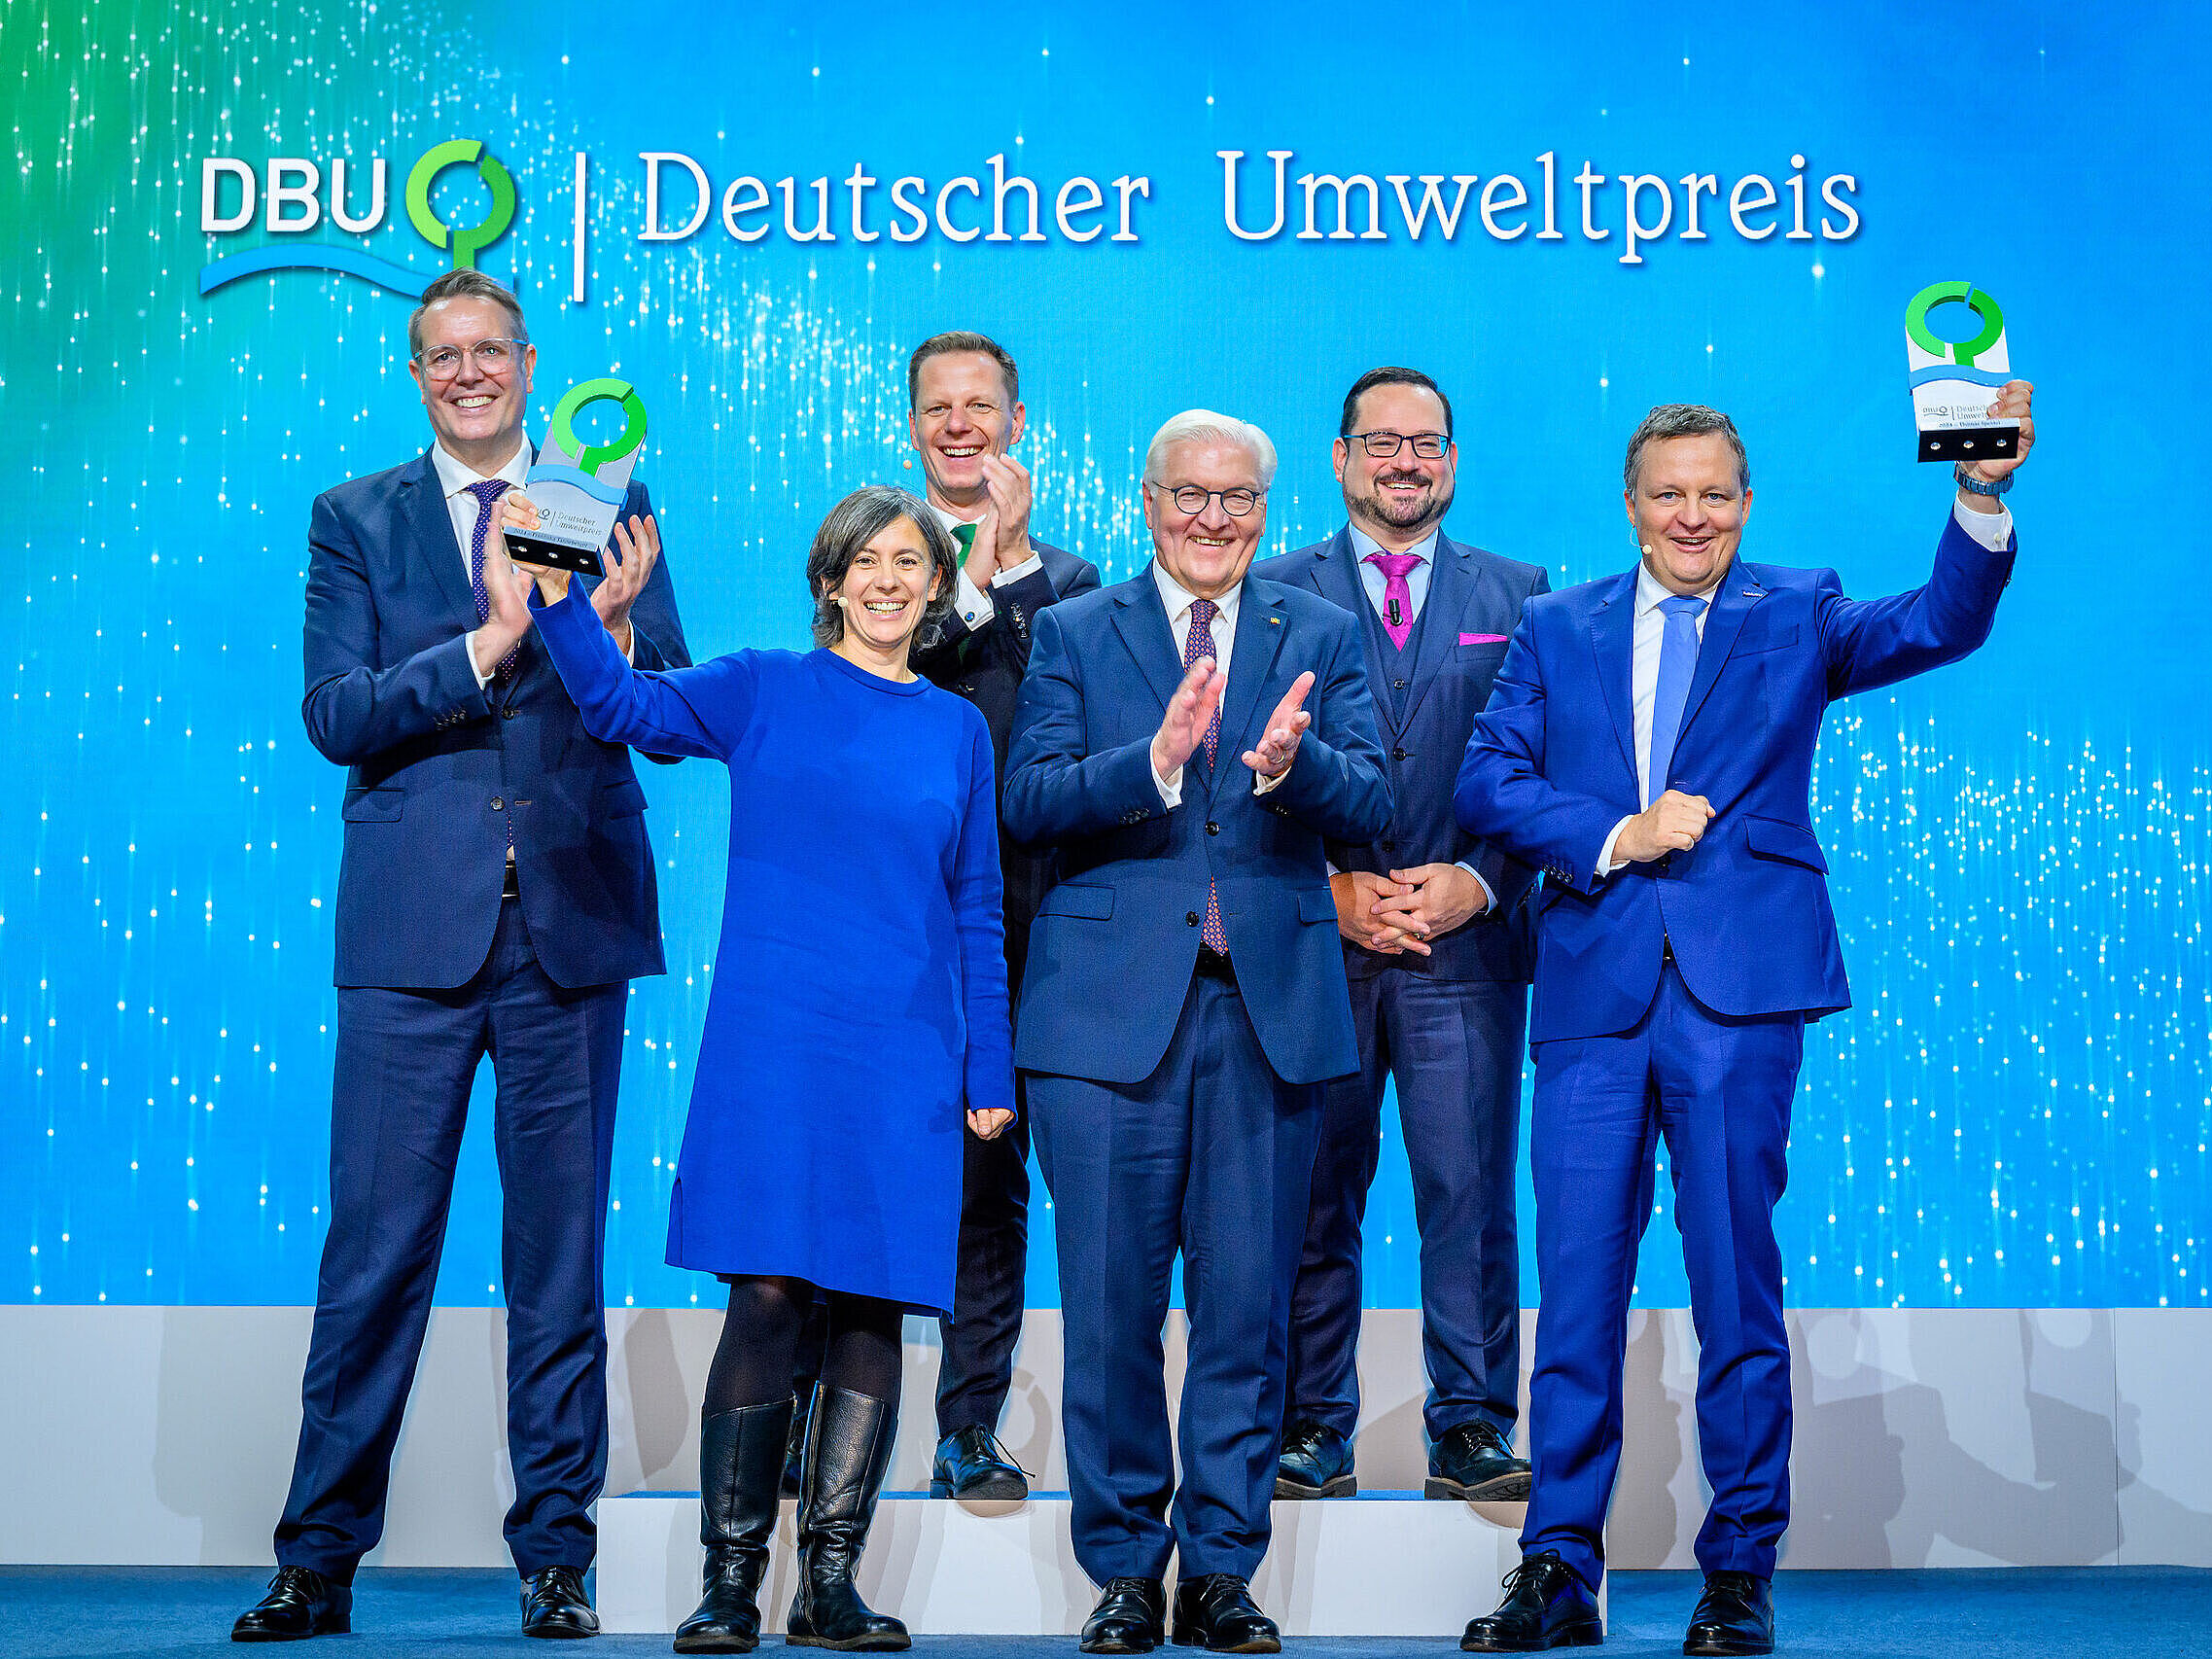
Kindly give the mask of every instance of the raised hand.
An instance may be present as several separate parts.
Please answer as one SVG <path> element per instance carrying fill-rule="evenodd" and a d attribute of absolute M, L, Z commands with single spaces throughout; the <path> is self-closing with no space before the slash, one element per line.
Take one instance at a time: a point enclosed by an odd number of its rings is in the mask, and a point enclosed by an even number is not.
<path fill-rule="evenodd" d="M 1615 858 L 1634 863 L 1652 862 L 1673 852 L 1688 851 L 1697 844 L 1717 813 L 1705 797 L 1668 789 L 1642 813 L 1629 820 L 1614 844 Z"/>
<path fill-rule="evenodd" d="M 488 679 L 533 624 L 526 598 L 530 579 L 509 558 L 502 521 L 497 520 L 486 537 L 483 574 L 489 608 L 487 618 L 474 630 L 473 650 L 478 675 Z"/>
<path fill-rule="evenodd" d="M 511 489 L 500 498 L 500 516 L 495 527 L 504 556 L 507 550 L 505 538 L 508 531 L 534 532 L 542 528 L 542 515 L 534 503 L 518 489 Z M 548 603 L 557 603 L 565 597 L 570 578 L 568 571 L 515 560 L 512 566 L 536 582 L 542 598 Z"/>
<path fill-rule="evenodd" d="M 1029 540 L 1029 523 L 1033 500 L 1031 474 L 1020 462 L 1003 453 L 984 453 L 981 464 L 992 512 L 978 527 L 976 546 L 983 547 L 987 531 L 995 531 L 991 538 L 994 573 L 1016 567 L 1031 557 L 1034 550 Z"/>
<path fill-rule="evenodd" d="M 655 517 L 631 515 L 626 524 L 618 518 L 613 530 L 616 558 L 590 596 L 595 611 L 619 649 L 627 655 L 632 646 L 629 614 L 658 559 L 660 547 Z"/>
<path fill-rule="evenodd" d="M 2033 383 L 2016 378 L 2006 383 L 1987 412 L 1992 419 L 2018 420 L 2019 430 L 2015 456 L 2010 459 L 1977 461 L 1964 464 L 1968 473 L 1986 481 L 1993 481 L 2008 475 L 2025 461 L 2034 441 L 2032 411 Z"/>
<path fill-rule="evenodd" d="M 1263 777 L 1274 778 L 1284 774 L 1294 759 L 1302 736 L 1312 724 L 1312 716 L 1301 707 L 1315 682 L 1315 675 L 1310 670 L 1301 674 L 1269 718 L 1264 734 L 1257 748 L 1242 755 L 1243 763 Z"/>
<path fill-rule="evenodd" d="M 1225 688 L 1226 677 L 1211 657 L 1204 657 L 1190 668 L 1171 698 L 1161 724 L 1151 743 L 1151 761 L 1156 775 L 1164 780 L 1179 770 L 1201 746 L 1217 710 Z"/>

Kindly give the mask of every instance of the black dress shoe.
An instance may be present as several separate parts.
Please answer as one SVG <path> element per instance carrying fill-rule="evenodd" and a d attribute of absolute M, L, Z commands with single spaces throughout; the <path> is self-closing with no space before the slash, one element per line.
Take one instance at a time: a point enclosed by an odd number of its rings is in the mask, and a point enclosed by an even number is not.
<path fill-rule="evenodd" d="M 1596 1646 L 1603 1641 L 1602 1626 L 1592 1589 L 1552 1550 L 1527 1559 L 1503 1580 L 1506 1597 L 1494 1612 L 1470 1620 L 1460 1643 L 1461 1650 L 1472 1652 L 1514 1652 L 1538 1651 L 1561 1646 Z"/>
<path fill-rule="evenodd" d="M 568 1566 L 548 1567 L 522 1580 L 520 1591 L 523 1636 L 544 1639 L 577 1639 L 599 1635 L 599 1620 L 590 1604 L 583 1583 L 583 1569 Z"/>
<path fill-rule="evenodd" d="M 1530 1494 L 1530 1465 L 1514 1455 L 1503 1433 L 1490 1423 L 1477 1421 L 1450 1429 L 1430 1449 L 1430 1471 L 1424 1486 L 1424 1498 L 1486 1501 L 1525 1501 Z"/>
<path fill-rule="evenodd" d="M 953 1431 L 938 1443 L 933 1463 L 930 1491 L 931 1497 L 991 1500 L 1022 1500 L 1028 1497 L 1028 1474 L 1007 1455 L 987 1427 L 975 1425 Z"/>
<path fill-rule="evenodd" d="M 322 1635 L 350 1633 L 351 1586 L 338 1584 L 310 1569 L 287 1565 L 278 1569 L 263 1599 L 235 1620 L 230 1639 L 237 1641 L 292 1641 Z"/>
<path fill-rule="evenodd" d="M 1276 1499 L 1310 1500 L 1354 1496 L 1357 1490 L 1352 1447 L 1344 1435 L 1311 1419 L 1294 1422 L 1284 1432 L 1275 1490 Z"/>
<path fill-rule="evenodd" d="M 1246 1578 L 1235 1574 L 1217 1573 L 1178 1581 L 1175 1603 L 1173 1640 L 1176 1645 L 1201 1645 L 1211 1651 L 1243 1653 L 1280 1653 L 1282 1645 L 1279 1627 L 1252 1603 Z"/>
<path fill-rule="evenodd" d="M 1130 1654 L 1151 1652 L 1165 1640 L 1166 1593 L 1162 1579 L 1122 1575 L 1107 1582 L 1091 1616 L 1082 1627 L 1080 1648 L 1084 1653 Z"/>
<path fill-rule="evenodd" d="M 1765 1655 L 1773 1650 L 1773 1620 L 1770 1580 L 1746 1571 L 1723 1571 L 1707 1574 L 1703 1591 L 1688 1628 L 1683 1646 L 1684 1654 L 1705 1656 Z"/>

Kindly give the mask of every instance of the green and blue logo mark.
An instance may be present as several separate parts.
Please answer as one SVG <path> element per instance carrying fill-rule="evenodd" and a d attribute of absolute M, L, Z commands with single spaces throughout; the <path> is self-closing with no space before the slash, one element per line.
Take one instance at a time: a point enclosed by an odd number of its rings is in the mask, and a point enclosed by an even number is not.
<path fill-rule="evenodd" d="M 633 385 L 619 378 L 604 377 L 583 381 L 570 389 L 556 404 L 549 423 L 547 450 L 562 457 L 559 463 L 543 458 L 531 471 L 532 483 L 549 480 L 565 483 L 597 501 L 619 508 L 624 498 L 629 468 L 617 469 L 622 483 L 606 483 L 599 477 L 601 470 L 635 454 L 647 436 L 647 415 L 643 401 Z M 590 443 L 575 433 L 575 421 L 585 407 L 601 402 L 618 405 L 626 420 L 622 434 L 606 443 Z"/>
<path fill-rule="evenodd" d="M 201 230 L 212 235 L 245 230 L 255 223 L 259 195 L 264 229 L 279 235 L 314 230 L 326 216 L 340 230 L 362 234 L 381 227 L 387 208 L 387 165 L 382 158 L 371 159 L 369 211 L 356 217 L 348 196 L 345 159 L 331 162 L 326 202 L 323 170 L 313 159 L 282 159 L 268 161 L 261 175 L 247 162 L 228 158 L 202 159 Z M 404 189 L 406 217 L 418 233 L 450 260 L 449 269 L 474 268 L 480 254 L 504 237 L 516 214 L 517 194 L 511 175 L 479 140 L 455 139 L 433 146 L 414 162 Z M 281 270 L 320 270 L 351 275 L 409 298 L 418 298 L 432 278 L 411 267 L 340 243 L 276 243 L 210 261 L 198 273 L 201 296 L 242 278 Z M 490 196 L 485 216 L 473 226 L 455 227 L 439 218 L 431 196 L 440 174 L 453 167 L 472 167 Z M 236 185 L 235 207 L 229 205 L 226 180 Z"/>

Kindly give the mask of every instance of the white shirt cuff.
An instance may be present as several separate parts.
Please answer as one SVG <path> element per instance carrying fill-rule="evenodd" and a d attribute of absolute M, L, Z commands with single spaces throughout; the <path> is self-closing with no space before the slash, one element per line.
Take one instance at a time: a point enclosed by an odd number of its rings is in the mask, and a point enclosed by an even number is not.
<path fill-rule="evenodd" d="M 1254 796 L 1264 795 L 1280 786 L 1287 778 L 1290 767 L 1286 766 L 1283 772 L 1271 776 L 1255 774 Z"/>
<path fill-rule="evenodd" d="M 1600 878 L 1611 875 L 1617 866 L 1614 858 L 1615 848 L 1619 837 L 1631 821 L 1631 817 L 1624 817 L 1615 827 L 1604 842 L 1594 871 Z"/>
<path fill-rule="evenodd" d="M 1042 570 L 1041 554 L 1033 551 L 1030 556 L 1016 565 L 998 571 L 992 579 L 992 585 L 1010 584 L 1036 574 Z"/>
<path fill-rule="evenodd" d="M 464 635 L 464 644 L 470 665 L 479 690 L 483 689 L 490 684 L 492 676 L 486 673 L 478 667 L 474 648 L 475 639 L 480 629 L 471 631 Z"/>
<path fill-rule="evenodd" d="M 1475 879 L 1484 897 L 1484 914 L 1495 909 L 1496 901 L 1495 896 L 1489 884 L 1471 865 L 1463 861 L 1457 861 L 1457 866 L 1464 870 Z"/>
<path fill-rule="evenodd" d="M 1172 810 L 1179 806 L 1184 767 L 1178 766 L 1164 778 L 1155 767 L 1153 773 L 1154 781 L 1166 808 Z"/>
<path fill-rule="evenodd" d="M 1974 511 L 1955 501 L 1953 505 L 1954 516 L 1959 525 L 1980 545 L 1991 551 L 2001 551 L 2013 536 L 2014 526 L 2009 511 L 2000 500 L 1996 513 L 1986 513 Z"/>
<path fill-rule="evenodd" d="M 974 584 L 963 568 L 958 573 L 956 579 L 956 609 L 966 626 L 972 631 L 988 625 L 995 616 L 995 607 L 990 597 Z"/>

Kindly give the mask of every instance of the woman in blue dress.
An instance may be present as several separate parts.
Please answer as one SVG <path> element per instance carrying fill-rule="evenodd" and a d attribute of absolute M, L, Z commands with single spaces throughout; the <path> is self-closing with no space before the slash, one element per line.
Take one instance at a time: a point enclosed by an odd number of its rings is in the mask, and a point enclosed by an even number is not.
<path fill-rule="evenodd" d="M 907 661 L 915 637 L 950 609 L 957 546 L 925 505 L 903 490 L 871 485 L 841 501 L 817 532 L 807 564 L 817 651 L 739 651 L 684 671 L 634 672 L 565 572 L 533 570 L 536 628 L 595 739 L 725 761 L 732 794 L 722 932 L 671 1204 L 667 1260 L 726 1279 L 729 1307 L 701 1409 L 704 1601 L 676 1636 L 678 1651 L 751 1650 L 794 1403 L 789 1383 L 804 1315 L 819 1292 L 826 1301 L 831 1331 L 803 1453 L 799 1585 L 788 1625 L 791 1642 L 847 1649 L 905 1648 L 904 1625 L 865 1607 L 852 1581 L 895 1439 L 903 1313 L 947 1310 L 953 1297 L 965 1124 L 989 1139 L 1013 1120 L 1013 1097 L 991 741 L 978 711 L 917 676 Z M 622 560 L 604 580 L 615 598 L 644 582 L 659 550 L 651 519 L 616 529 Z M 505 516 L 517 529 L 536 525 L 536 509 L 510 495 Z"/>

